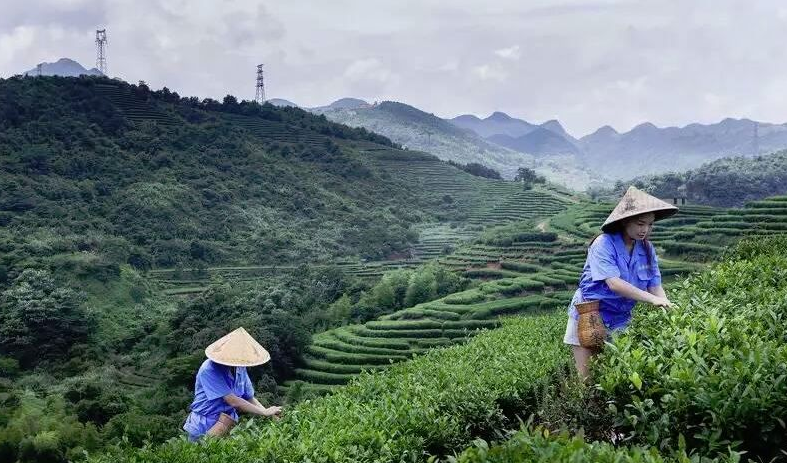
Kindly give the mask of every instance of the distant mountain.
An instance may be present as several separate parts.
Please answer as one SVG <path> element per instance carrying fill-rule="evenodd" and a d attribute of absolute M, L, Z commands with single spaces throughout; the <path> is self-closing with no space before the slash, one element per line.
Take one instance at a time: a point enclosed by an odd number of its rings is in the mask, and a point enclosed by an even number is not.
<path fill-rule="evenodd" d="M 428 152 L 442 159 L 463 163 L 475 162 L 497 170 L 505 177 L 512 178 L 519 167 L 532 167 L 551 180 L 568 186 L 573 189 L 582 190 L 588 186 L 592 176 L 575 165 L 571 159 L 561 158 L 559 161 L 516 151 L 497 144 L 483 138 L 472 130 L 455 123 L 456 119 L 465 120 L 476 116 L 461 116 L 450 121 L 445 120 L 404 103 L 386 101 L 376 105 L 363 107 L 357 104 L 355 108 L 345 109 L 336 108 L 338 102 L 325 107 L 311 109 L 314 112 L 323 114 L 330 120 L 357 127 L 362 127 L 386 136 L 395 142 L 412 149 Z M 513 127 L 524 122 L 515 120 L 502 113 L 496 113 L 489 117 L 492 122 Z M 533 130 L 549 132 L 537 126 L 533 126 Z M 353 99 L 344 99 L 340 101 L 362 101 Z M 332 105 L 334 109 L 326 109 Z"/>
<path fill-rule="evenodd" d="M 557 120 L 551 120 L 538 125 L 513 117 L 501 112 L 496 112 L 484 119 L 471 115 L 463 115 L 450 120 L 455 125 L 472 131 L 492 142 L 511 149 L 532 154 L 538 158 L 545 155 L 571 155 L 576 157 L 575 163 L 583 166 L 588 171 L 603 172 L 607 178 L 624 179 L 638 176 L 690 169 L 722 157 L 770 153 L 787 147 L 787 124 L 773 124 L 758 122 L 747 119 L 725 119 L 719 123 L 706 125 L 694 123 L 681 128 L 673 127 L 660 128 L 649 122 L 645 122 L 624 133 L 620 133 L 610 126 L 603 126 L 594 132 L 579 139 L 571 137 Z"/>
<path fill-rule="evenodd" d="M 321 113 L 326 111 L 341 110 L 350 110 L 354 109 L 367 108 L 373 106 L 364 100 L 353 98 L 341 98 L 326 106 L 311 108 L 309 110 L 316 113 Z"/>
<path fill-rule="evenodd" d="M 579 154 L 578 148 L 564 137 L 560 135 L 542 127 L 539 127 L 534 130 L 522 136 L 516 138 L 502 134 L 494 135 L 486 139 L 490 141 L 517 151 L 529 153 L 537 153 L 538 155 L 565 154 Z"/>
<path fill-rule="evenodd" d="M 94 68 L 88 70 L 77 62 L 68 58 L 62 58 L 53 63 L 41 63 L 41 75 L 48 76 L 52 76 L 54 75 L 66 77 L 77 77 L 81 75 L 89 75 L 102 76 L 103 74 L 98 69 Z M 24 72 L 23 75 L 35 76 L 38 75 L 38 68 L 37 66 L 32 69 Z"/>
<path fill-rule="evenodd" d="M 481 119 L 473 115 L 462 115 L 449 120 L 450 122 L 458 127 L 471 130 L 480 136 L 486 138 L 495 135 L 501 134 L 516 138 L 526 134 L 538 128 L 538 126 L 520 119 L 513 118 L 502 112 L 494 112 L 487 118 Z"/>
<path fill-rule="evenodd" d="M 660 128 L 650 123 L 643 123 L 624 133 L 619 133 L 609 126 L 604 126 L 593 133 L 579 139 L 578 143 L 584 162 L 591 167 L 603 165 L 605 172 L 616 178 L 629 178 L 642 175 L 685 170 L 697 167 L 706 162 L 729 156 L 749 156 L 777 151 L 787 147 L 787 124 L 774 124 L 758 122 L 747 119 L 727 119 L 715 124 L 691 124 L 681 128 L 675 127 Z"/>
<path fill-rule="evenodd" d="M 559 121 L 553 119 L 540 124 L 540 127 L 550 131 L 564 138 L 574 144 L 577 140 L 567 132 Z"/>
<path fill-rule="evenodd" d="M 481 119 L 473 115 L 462 115 L 449 120 L 454 125 L 471 131 L 495 143 L 517 151 L 533 154 L 534 156 L 562 154 L 577 154 L 579 151 L 575 145 L 577 140 L 567 133 L 561 124 L 556 120 L 550 120 L 539 125 L 533 124 L 521 119 L 514 118 L 502 112 L 494 112 L 487 118 Z"/>
<path fill-rule="evenodd" d="M 284 107 L 289 106 L 298 108 L 300 106 L 290 101 L 285 99 L 274 98 L 272 99 L 266 100 L 266 102 L 278 107 Z"/>

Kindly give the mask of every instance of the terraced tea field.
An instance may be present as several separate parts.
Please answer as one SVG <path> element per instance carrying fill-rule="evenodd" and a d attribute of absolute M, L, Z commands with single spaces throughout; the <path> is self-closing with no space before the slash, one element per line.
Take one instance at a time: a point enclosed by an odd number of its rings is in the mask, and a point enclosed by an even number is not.
<path fill-rule="evenodd" d="M 294 386 L 310 392 L 324 392 L 348 381 L 360 371 L 385 368 L 388 364 L 408 359 L 433 347 L 462 343 L 475 334 L 477 329 L 496 327 L 500 322 L 500 316 L 522 313 L 536 309 L 563 308 L 568 304 L 582 268 L 589 239 L 596 235 L 613 205 L 607 204 L 582 203 L 570 206 L 562 213 L 540 222 L 539 230 L 532 229 L 532 221 L 522 224 L 522 232 L 513 234 L 511 239 L 465 242 L 449 255 L 438 257 L 438 262 L 480 282 L 476 288 L 390 314 L 365 324 L 342 327 L 316 336 L 295 379 L 281 388 L 285 392 Z M 659 254 L 661 272 L 667 282 L 673 277 L 704 268 L 701 262 L 718 255 L 726 244 L 731 244 L 745 234 L 755 233 L 766 234 L 780 233 L 787 223 L 787 198 L 772 198 L 752 203 L 741 209 L 723 209 L 700 206 L 683 206 L 679 215 L 658 223 L 652 238 Z"/>
<path fill-rule="evenodd" d="M 225 114 L 224 119 L 231 123 L 244 128 L 260 138 L 280 143 L 295 144 L 324 147 L 326 143 L 332 139 L 330 137 L 308 130 L 288 124 L 276 121 L 272 121 L 259 118 Z"/>
<path fill-rule="evenodd" d="M 519 183 L 482 178 L 470 175 L 429 155 L 383 148 L 364 148 L 365 162 L 372 168 L 385 175 L 395 176 L 412 188 L 434 197 L 435 201 L 451 203 L 453 221 L 418 225 L 419 239 L 408 252 L 405 258 L 380 261 L 341 260 L 332 263 L 351 275 L 371 279 L 378 278 L 387 271 L 403 268 L 414 268 L 429 260 L 451 253 L 458 247 L 476 237 L 487 227 L 522 220 L 549 217 L 559 213 L 576 200 L 564 190 L 551 185 L 524 191 Z M 204 290 L 212 278 L 219 277 L 250 281 L 263 275 L 292 271 L 295 266 L 235 266 L 208 268 L 202 271 L 166 269 L 152 270 L 149 274 L 166 294 L 176 296 L 196 294 Z M 327 265 L 313 262 L 314 266 Z"/>
<path fill-rule="evenodd" d="M 165 126 L 171 125 L 175 123 L 171 116 L 164 112 L 154 107 L 149 103 L 116 85 L 106 84 L 96 84 L 95 89 L 96 93 L 103 96 L 119 108 L 122 114 L 131 121 L 135 123 L 149 122 Z"/>

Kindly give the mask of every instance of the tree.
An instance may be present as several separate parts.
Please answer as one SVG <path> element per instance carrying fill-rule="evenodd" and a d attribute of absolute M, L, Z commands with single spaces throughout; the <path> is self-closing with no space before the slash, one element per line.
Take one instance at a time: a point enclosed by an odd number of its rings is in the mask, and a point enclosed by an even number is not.
<path fill-rule="evenodd" d="M 532 185 L 538 183 L 545 183 L 545 178 L 539 175 L 532 169 L 524 167 L 519 167 L 517 173 L 514 179 L 515 181 L 519 181 L 523 183 L 524 189 L 528 189 L 532 188 Z"/>
<path fill-rule="evenodd" d="M 33 365 L 44 359 L 66 356 L 72 345 L 86 340 L 92 326 L 92 320 L 82 307 L 83 296 L 69 288 L 59 287 L 50 273 L 45 270 L 26 269 L 16 278 L 11 287 L 0 294 L 0 353 L 17 359 L 23 365 Z"/>

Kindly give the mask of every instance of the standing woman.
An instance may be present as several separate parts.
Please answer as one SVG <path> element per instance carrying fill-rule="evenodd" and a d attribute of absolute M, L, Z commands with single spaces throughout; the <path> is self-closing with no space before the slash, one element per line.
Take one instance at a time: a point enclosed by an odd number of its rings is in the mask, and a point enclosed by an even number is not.
<path fill-rule="evenodd" d="M 599 301 L 599 313 L 607 332 L 621 330 L 627 327 L 631 319 L 633 306 L 639 301 L 666 308 L 671 305 L 661 284 L 661 276 L 655 251 L 648 238 L 654 222 L 677 213 L 678 208 L 631 186 L 602 226 L 603 233 L 594 238 L 589 247 L 588 254 L 577 289 L 569 306 L 567 327 L 563 342 L 572 347 L 578 373 L 582 379 L 588 378 L 588 362 L 595 350 L 581 345 L 578 334 L 579 315 L 575 303 Z"/>
<path fill-rule="evenodd" d="M 205 353 L 208 359 L 203 362 L 196 375 L 194 400 L 190 407 L 190 412 L 182 428 L 188 433 L 189 441 L 195 441 L 204 435 L 220 436 L 226 434 L 238 421 L 238 411 L 256 415 L 274 417 L 280 413 L 280 407 L 274 406 L 265 408 L 254 396 L 254 389 L 245 367 L 264 364 L 270 360 L 270 354 L 241 327 L 221 338 L 206 348 Z"/>

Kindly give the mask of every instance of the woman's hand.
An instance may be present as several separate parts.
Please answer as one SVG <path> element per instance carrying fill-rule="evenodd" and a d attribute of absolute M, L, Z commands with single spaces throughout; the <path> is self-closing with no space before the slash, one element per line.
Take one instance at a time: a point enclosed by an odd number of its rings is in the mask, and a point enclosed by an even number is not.
<path fill-rule="evenodd" d="M 673 305 L 669 300 L 668 298 L 664 297 L 662 297 L 654 296 L 653 300 L 650 303 L 658 307 L 663 307 L 668 308 L 673 307 Z"/>
<path fill-rule="evenodd" d="M 265 408 L 264 411 L 263 415 L 269 417 L 273 417 L 278 416 L 281 412 L 281 407 L 277 406 L 270 406 L 272 407 Z"/>

